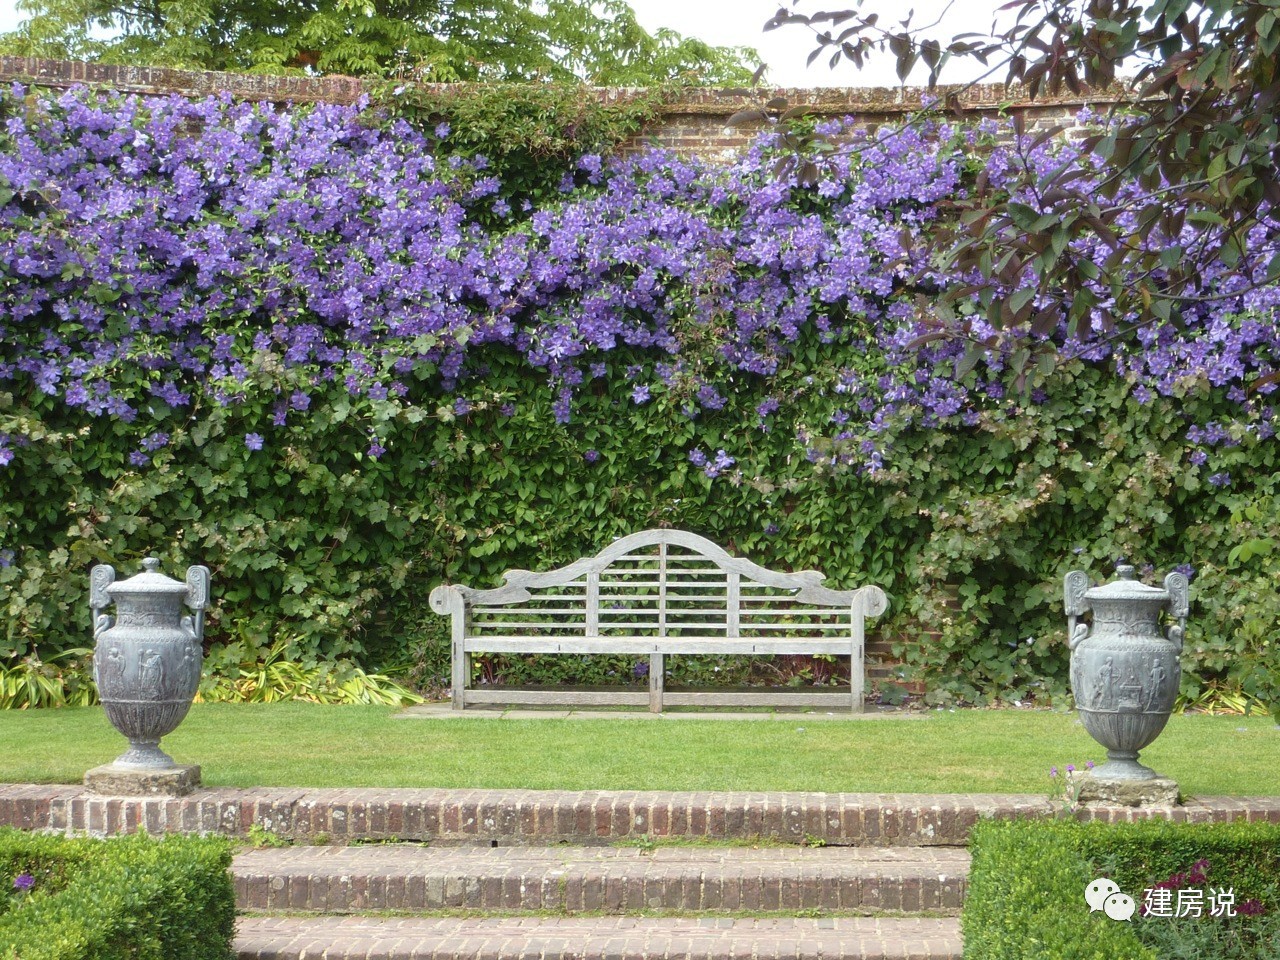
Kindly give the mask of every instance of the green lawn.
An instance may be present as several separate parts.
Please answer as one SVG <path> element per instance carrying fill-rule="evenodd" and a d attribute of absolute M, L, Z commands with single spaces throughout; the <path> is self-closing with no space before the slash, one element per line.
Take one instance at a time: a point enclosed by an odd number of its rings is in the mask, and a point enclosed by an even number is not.
<path fill-rule="evenodd" d="M 922 719 L 739 721 L 600 719 L 395 719 L 395 708 L 288 704 L 259 705 L 199 704 L 163 745 L 179 762 L 200 763 L 207 786 L 342 786 L 621 789 L 1048 793 L 1050 767 L 1105 758 L 1072 714 L 1035 711 L 938 711 Z M 1187 795 L 1264 795 L 1277 792 L 1276 770 L 1280 769 L 1280 728 L 1266 717 L 1175 715 L 1159 740 L 1142 755 L 1145 762 L 1178 781 Z M 0 782 L 79 782 L 87 769 L 115 758 L 126 746 L 97 707 L 0 713 Z"/>

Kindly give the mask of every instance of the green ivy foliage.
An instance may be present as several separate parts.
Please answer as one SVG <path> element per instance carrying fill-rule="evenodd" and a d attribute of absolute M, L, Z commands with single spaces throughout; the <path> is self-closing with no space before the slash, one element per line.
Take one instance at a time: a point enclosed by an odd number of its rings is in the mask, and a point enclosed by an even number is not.
<path fill-rule="evenodd" d="M 499 195 L 510 205 L 514 219 L 524 220 L 530 212 L 562 200 L 561 183 L 583 153 L 612 153 L 658 118 L 661 105 L 672 100 L 683 87 L 673 83 L 604 94 L 584 84 L 462 84 L 445 87 L 406 82 L 387 82 L 373 88 L 367 121 L 380 126 L 402 119 L 428 134 L 448 132 L 447 153 L 471 160 L 481 157 L 501 183 Z"/>
<path fill-rule="evenodd" d="M 482 154 L 502 183 L 502 194 L 508 201 L 529 199 L 536 207 L 560 195 L 556 186 L 583 153 L 610 153 L 659 117 L 659 107 L 675 98 L 683 87 L 675 82 L 619 91 L 605 91 L 582 84 L 455 84 L 447 86 L 391 81 L 373 86 L 367 119 L 382 126 L 398 117 L 431 134 L 443 123 L 448 127 L 448 152 L 470 159 Z"/>
<path fill-rule="evenodd" d="M 937 640 L 899 644 L 905 657 L 928 675 L 955 675 L 945 693 L 975 701 L 1000 688 L 1008 699 L 1034 694 L 1042 677 L 1059 693 L 1067 662 L 1061 603 L 1061 576 L 1070 569 L 1085 569 L 1096 582 L 1110 577 L 1114 562 L 1123 558 L 1162 574 L 1187 562 L 1195 568 L 1193 612 L 1184 657 L 1184 696 L 1194 701 L 1208 685 L 1225 681 L 1233 689 L 1248 678 L 1250 692 L 1270 701 L 1277 693 L 1273 639 L 1240 628 L 1270 615 L 1273 601 L 1257 591 L 1241 596 L 1240 585 L 1257 583 L 1263 573 L 1255 559 L 1231 554 L 1239 529 L 1231 514 L 1245 504 L 1254 512 L 1275 486 L 1275 445 L 1243 433 L 1224 455 L 1256 487 L 1230 491 L 1210 486 L 1206 468 L 1189 465 L 1183 436 L 1189 418 L 1222 414 L 1221 401 L 1205 384 L 1181 397 L 1138 403 L 1126 384 L 1089 365 L 1072 364 L 1052 377 L 1045 404 L 1021 403 L 1016 414 L 1000 422 L 982 421 L 968 434 L 951 431 L 914 435 L 916 454 L 897 475 L 896 505 L 899 516 L 915 512 L 925 521 L 909 578 L 920 586 L 913 609 L 922 622 L 940 630 Z"/>
<path fill-rule="evenodd" d="M 678 382 L 643 405 L 633 402 L 624 368 L 645 358 L 618 354 L 581 395 L 570 424 L 554 424 L 555 391 L 508 352 L 493 350 L 483 385 L 473 385 L 464 416 L 425 379 L 396 404 L 352 397 L 337 384 L 263 451 L 246 451 L 242 436 L 264 413 L 247 407 L 198 406 L 144 471 L 123 461 L 122 424 L 107 418 L 83 418 L 45 398 L 0 395 L 0 416 L 39 424 L 31 446 L 18 450 L 29 495 L 5 498 L 6 541 L 33 545 L 0 571 L 4 600 L 3 656 L 83 646 L 87 632 L 85 573 L 94 562 L 114 562 L 125 576 L 145 553 L 156 552 L 172 572 L 197 561 L 212 566 L 216 600 L 206 628 L 214 643 L 290 628 L 295 658 L 312 661 L 354 654 L 373 664 L 428 661 L 419 682 L 438 681 L 447 661 L 444 624 L 427 609 L 427 592 L 442 580 L 495 586 L 509 568 L 543 569 L 570 562 L 631 531 L 666 525 L 694 530 L 766 566 L 822 569 L 836 586 L 878 583 L 891 594 L 891 612 L 879 624 L 934 701 L 1059 700 L 1065 692 L 1067 660 L 1060 596 L 1062 574 L 1076 567 L 1104 580 L 1118 557 L 1154 564 L 1159 573 L 1187 561 L 1197 568 L 1182 691 L 1193 699 L 1212 684 L 1275 700 L 1274 638 L 1264 626 L 1274 606 L 1271 554 L 1231 554 L 1238 526 L 1274 536 L 1275 446 L 1245 437 L 1227 452 L 1234 475 L 1254 478 L 1252 488 L 1222 490 L 1185 461 L 1183 418 L 1209 419 L 1221 399 L 1208 390 L 1138 404 L 1123 383 L 1087 364 L 1063 364 L 1052 375 L 1043 405 L 1014 396 L 1012 415 L 949 431 L 898 428 L 894 466 L 874 475 L 816 464 L 796 455 L 795 433 L 829 419 L 838 371 L 862 360 L 813 337 L 773 379 L 739 379 L 724 408 L 690 419 Z M 689 461 L 689 450 L 731 447 L 739 454 L 736 467 L 713 480 Z M 783 393 L 795 418 L 758 417 L 756 405 Z M 371 430 L 387 447 L 380 460 L 365 453 Z"/>

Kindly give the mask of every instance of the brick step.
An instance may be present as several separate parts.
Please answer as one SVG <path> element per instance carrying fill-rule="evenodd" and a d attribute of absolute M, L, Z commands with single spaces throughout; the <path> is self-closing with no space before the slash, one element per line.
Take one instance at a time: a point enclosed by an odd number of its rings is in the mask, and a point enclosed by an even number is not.
<path fill-rule="evenodd" d="M 963 951 L 957 918 L 720 919 L 608 917 L 574 918 L 380 918 L 352 917 L 241 917 L 235 946 L 239 960 L 407 960 L 414 958 L 449 960 L 641 960 L 648 957 L 669 960 L 940 960 L 960 960 Z"/>
<path fill-rule="evenodd" d="M 645 836 L 697 839 L 753 840 L 763 836 L 797 844 L 810 837 L 832 845 L 905 846 L 964 846 L 971 826 L 983 818 L 1056 817 L 1062 809 L 1043 795 L 615 791 L 546 791 L 519 789 L 287 788 L 202 788 L 182 798 L 96 796 L 80 785 L 0 784 L 0 827 L 107 835 L 145 830 L 150 833 L 212 833 L 244 838 L 261 829 L 292 840 L 348 843 L 366 840 L 429 840 L 434 844 L 603 844 Z M 1196 797 L 1179 806 L 1142 810 L 1094 802 L 1076 813 L 1077 819 L 1111 822 L 1156 816 L 1182 822 L 1231 822 L 1241 817 L 1280 823 L 1280 797 Z"/>
<path fill-rule="evenodd" d="M 604 844 L 646 836 L 697 839 L 752 840 L 763 837 L 798 843 L 810 837 L 832 845 L 965 845 L 969 828 L 983 817 L 1053 816 L 1056 808 L 1043 796 L 705 792 L 547 791 L 517 789 L 279 788 L 203 788 L 183 797 L 98 797 L 80 786 L 0 785 L 0 824 L 26 829 L 113 834 L 137 831 L 207 833 L 246 837 L 256 828 L 293 841 L 343 843 L 376 840 L 427 840 L 433 844 L 572 845 Z M 1248 803 L 1232 802 L 1220 814 L 1228 820 L 1249 809 Z"/>
<path fill-rule="evenodd" d="M 660 846 L 652 849 L 581 847 L 431 848 L 401 843 L 342 847 L 288 847 L 245 851 L 236 857 L 233 869 L 239 906 L 242 910 L 340 913 L 385 910 L 429 911 L 446 909 L 626 913 L 645 911 L 785 911 L 822 910 L 844 913 L 891 911 L 957 913 L 961 907 L 970 856 L 965 850 L 953 848 L 852 848 Z"/>

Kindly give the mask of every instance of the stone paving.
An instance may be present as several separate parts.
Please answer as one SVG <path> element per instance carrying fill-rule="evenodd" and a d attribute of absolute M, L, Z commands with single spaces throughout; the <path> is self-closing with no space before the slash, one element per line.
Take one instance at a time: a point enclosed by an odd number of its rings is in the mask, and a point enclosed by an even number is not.
<path fill-rule="evenodd" d="M 377 910 L 429 911 L 451 909 L 568 912 L 712 911 L 959 912 L 970 858 L 962 848 L 742 847 L 573 848 L 432 848 L 404 845 L 362 845 L 350 847 L 263 848 L 238 854 L 233 868 L 239 908 L 250 910 L 301 910 L 337 913 Z"/>
<path fill-rule="evenodd" d="M 627 917 L 583 918 L 349 918 L 243 917 L 238 926 L 237 948 L 239 960 L 301 960 L 430 958 L 434 960 L 641 960 L 648 957 L 669 960 L 827 960 L 838 957 L 865 960 L 961 960 L 959 924 L 955 918 L 848 918 L 814 919 L 790 918 L 649 918 Z"/>
<path fill-rule="evenodd" d="M 871 706 L 864 712 L 811 710 L 807 711 L 785 710 L 750 712 L 738 711 L 706 711 L 667 707 L 663 711 L 578 708 L 558 709 L 549 708 L 479 707 L 457 710 L 447 703 L 425 703 L 407 707 L 395 714 L 392 719 L 422 719 L 565 720 L 649 720 L 657 722 L 702 721 L 751 721 L 814 722 L 862 720 L 912 721 L 929 719 L 929 713 Z"/>

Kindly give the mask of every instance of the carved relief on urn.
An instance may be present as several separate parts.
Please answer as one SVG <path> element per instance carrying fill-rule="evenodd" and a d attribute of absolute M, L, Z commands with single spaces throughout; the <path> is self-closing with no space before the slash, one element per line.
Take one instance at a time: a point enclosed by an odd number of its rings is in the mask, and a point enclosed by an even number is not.
<path fill-rule="evenodd" d="M 1138 752 L 1154 741 L 1167 723 L 1179 691 L 1181 675 L 1180 657 L 1189 605 L 1187 576 L 1176 572 L 1166 576 L 1163 589 L 1146 585 L 1134 579 L 1134 567 L 1123 565 L 1117 568 L 1120 579 L 1104 586 L 1092 586 L 1086 574 L 1078 570 L 1065 575 L 1064 594 L 1071 654 L 1070 679 L 1078 711 L 1088 733 L 1108 750 L 1108 762 L 1092 771 L 1099 780 L 1143 780 L 1156 778 L 1156 772 L 1137 762 Z M 1160 622 L 1166 612 L 1173 621 L 1166 630 Z M 1079 619 L 1091 613 L 1091 624 Z"/>
<path fill-rule="evenodd" d="M 160 770 L 176 767 L 173 760 L 159 748 L 159 740 L 177 727 L 189 710 L 201 676 L 204 611 L 209 601 L 209 570 L 203 566 L 189 567 L 184 584 L 158 572 L 159 561 L 153 557 L 144 559 L 144 572 L 117 584 L 112 566 L 96 565 L 90 573 L 90 601 L 95 639 L 94 676 L 108 720 L 129 740 L 130 748 L 114 762 L 117 767 Z M 114 616 L 105 611 L 114 602 L 116 611 Z M 184 617 L 183 603 L 194 612 Z"/>

